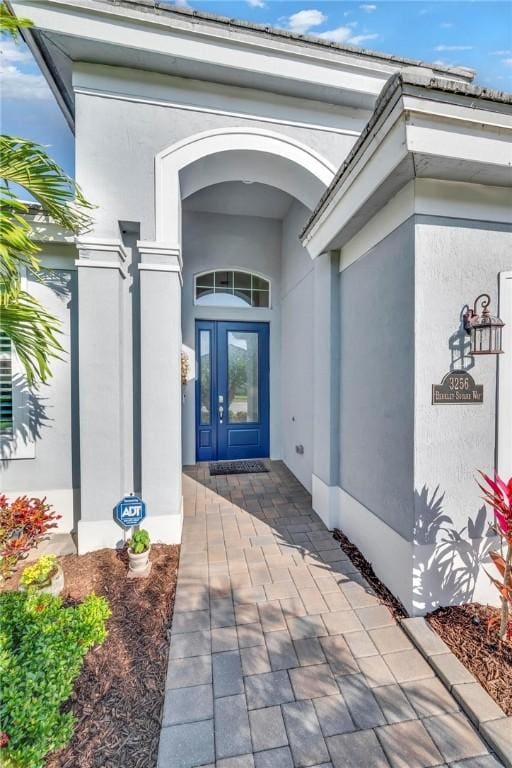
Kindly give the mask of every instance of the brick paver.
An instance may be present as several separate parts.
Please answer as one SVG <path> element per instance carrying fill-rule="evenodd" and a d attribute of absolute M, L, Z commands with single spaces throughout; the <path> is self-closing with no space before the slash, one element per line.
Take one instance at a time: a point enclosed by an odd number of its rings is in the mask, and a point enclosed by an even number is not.
<path fill-rule="evenodd" d="M 210 477 L 205 463 L 186 469 L 184 477 L 184 523 L 157 768 L 403 768 L 501 766 L 435 675 L 312 510 L 311 497 L 281 462 L 269 462 L 270 473 Z"/>

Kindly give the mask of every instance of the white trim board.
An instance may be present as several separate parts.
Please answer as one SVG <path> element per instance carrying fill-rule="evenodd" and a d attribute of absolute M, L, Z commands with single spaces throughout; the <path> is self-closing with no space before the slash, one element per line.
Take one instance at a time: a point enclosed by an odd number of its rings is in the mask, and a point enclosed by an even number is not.
<path fill-rule="evenodd" d="M 506 325 L 502 330 L 503 336 L 503 344 L 504 354 L 499 356 L 498 365 L 498 441 L 497 470 L 506 483 L 512 475 L 512 270 L 499 273 L 499 315 Z"/>
<path fill-rule="evenodd" d="M 507 190 L 510 173 L 510 155 L 508 138 L 512 130 L 512 122 L 508 128 L 509 116 L 500 110 L 498 126 L 496 114 L 479 105 L 479 109 L 457 104 L 458 124 L 453 119 L 443 116 L 438 101 L 429 101 L 431 115 L 415 113 L 407 96 L 393 93 L 375 120 L 370 131 L 365 131 L 350 154 L 338 180 L 323 200 L 306 229 L 302 239 L 313 258 L 322 252 L 343 247 L 404 184 L 413 179 L 440 180 L 451 179 L 483 186 L 500 186 Z"/>
<path fill-rule="evenodd" d="M 181 205 L 182 190 L 180 180 L 180 171 L 195 165 L 197 161 L 216 155 L 225 158 L 229 158 L 230 153 L 238 150 L 245 151 L 250 155 L 272 158 L 274 167 L 280 162 L 285 162 L 298 171 L 304 174 L 304 186 L 310 180 L 327 188 L 334 175 L 334 168 L 330 162 L 314 149 L 285 135 L 259 128 L 232 127 L 223 129 L 211 130 L 192 135 L 167 147 L 155 156 L 155 225 L 157 242 L 165 242 L 180 243 Z M 203 168 L 198 188 L 207 186 Z M 283 180 L 281 188 L 293 195 L 295 190 L 287 190 Z"/>
<path fill-rule="evenodd" d="M 78 555 L 104 548 L 116 548 L 122 546 L 130 536 L 130 531 L 124 532 L 114 520 L 114 518 L 98 520 L 79 520 L 77 527 Z M 177 544 L 181 542 L 183 519 L 183 503 L 178 514 L 156 515 L 146 517 L 142 526 L 149 532 L 152 543 Z"/>
<path fill-rule="evenodd" d="M 376 574 L 395 596 L 399 597 L 410 616 L 423 615 L 443 604 L 443 593 L 437 581 L 439 577 L 435 567 L 430 566 L 437 544 L 420 545 L 405 539 L 376 515 L 343 489 L 336 486 L 328 486 L 319 478 L 313 475 L 313 507 L 329 528 L 339 528 L 359 549 L 372 566 Z M 480 568 L 474 583 L 471 600 L 497 605 L 498 599 L 496 591 L 486 575 L 484 568 Z M 464 568 L 465 542 L 461 541 L 460 555 L 453 551 L 453 568 Z M 489 543 L 488 538 L 472 539 L 472 546 L 486 548 Z M 430 602 L 426 604 L 421 600 L 424 594 L 430 595 Z"/>
<path fill-rule="evenodd" d="M 127 260 L 128 256 L 128 253 L 122 241 L 116 238 L 112 239 L 106 239 L 98 237 L 85 237 L 79 236 L 75 238 L 76 247 L 80 250 L 104 252 L 115 252 L 123 262 Z"/>
<path fill-rule="evenodd" d="M 459 182 L 428 179 L 416 179 L 410 181 L 391 198 L 340 250 L 340 272 L 345 269 L 360 258 L 414 214 L 466 220 L 474 220 L 512 224 L 511 190 L 504 188 Z"/>
<path fill-rule="evenodd" d="M 303 121 L 264 116 L 248 112 L 228 110 L 211 107 L 204 107 L 194 104 L 188 104 L 161 98 L 150 98 L 94 88 L 74 87 L 75 94 L 147 105 L 186 111 L 224 116 L 232 118 L 256 121 L 262 123 L 282 125 L 321 132 L 351 136 L 355 139 L 360 135 L 360 130 L 334 127 Z"/>
<path fill-rule="evenodd" d="M 143 10 L 78 0 L 67 4 L 65 13 L 51 0 L 35 4 L 29 0 L 14 0 L 13 7 L 16 14 L 29 15 L 37 26 L 52 34 L 75 37 L 78 27 L 83 45 L 89 41 L 96 46 L 108 46 L 109 50 L 121 49 L 121 53 L 131 50 L 147 69 L 156 69 L 153 63 L 157 55 L 169 68 L 179 69 L 182 75 L 205 79 L 205 74 L 219 71 L 232 73 L 236 60 L 237 84 L 252 87 L 258 82 L 275 90 L 289 92 L 300 83 L 303 96 L 314 98 L 319 88 L 334 98 L 350 97 L 366 104 L 379 93 L 386 79 L 398 69 L 411 64 L 389 59 L 353 54 L 349 51 L 304 43 L 298 45 L 294 40 L 259 34 L 249 29 L 230 29 L 227 35 L 225 26 L 197 19 L 192 26 L 189 18 L 162 14 L 151 14 Z M 466 79 L 465 72 L 453 71 L 452 76 Z M 123 64 L 119 53 L 115 63 Z"/>

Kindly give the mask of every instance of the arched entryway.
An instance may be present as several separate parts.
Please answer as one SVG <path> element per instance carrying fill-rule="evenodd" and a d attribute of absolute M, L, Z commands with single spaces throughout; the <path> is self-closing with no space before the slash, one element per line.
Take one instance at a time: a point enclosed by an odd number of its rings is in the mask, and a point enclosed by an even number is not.
<path fill-rule="evenodd" d="M 180 217 L 182 199 L 203 188 L 225 181 L 241 181 L 248 179 L 287 191 L 310 208 L 314 208 L 324 190 L 330 183 L 334 175 L 334 167 L 316 151 L 282 134 L 260 129 L 234 127 L 229 129 L 209 131 L 191 136 L 165 149 L 155 157 L 155 240 L 175 247 L 180 245 Z"/>
<path fill-rule="evenodd" d="M 294 202 L 306 213 L 313 209 L 334 176 L 334 167 L 314 150 L 282 134 L 264 130 L 235 127 L 191 136 L 163 150 L 155 157 L 155 242 L 139 242 L 141 287 L 141 364 L 142 478 L 143 492 L 146 498 L 155 497 L 150 487 L 155 487 L 161 500 L 164 488 L 176 489 L 180 495 L 182 406 L 185 395 L 184 428 L 190 433 L 196 411 L 189 404 L 194 395 L 190 386 L 185 390 L 175 383 L 180 381 L 181 330 L 183 319 L 181 306 L 193 307 L 191 288 L 193 275 L 187 275 L 186 238 L 183 221 L 187 202 L 206 189 L 217 190 L 233 184 L 252 184 L 254 189 L 273 190 Z M 281 319 L 276 305 L 258 310 L 257 320 L 270 326 L 270 368 L 275 368 L 270 383 L 270 409 L 277 413 L 280 384 L 275 362 L 279 353 Z M 222 314 L 210 312 L 187 316 L 193 319 L 184 330 L 185 345 L 192 353 L 191 379 L 195 377 L 194 365 L 195 359 L 193 336 L 196 318 L 241 322 L 241 316 L 232 310 Z M 217 252 L 205 266 L 210 269 L 247 267 L 247 263 L 223 262 Z M 299 225 L 295 224 L 293 247 L 299 248 Z M 196 459 L 188 448 L 184 459 L 188 462 Z M 154 444 L 154 433 L 162 434 L 162 439 Z M 252 263 L 254 273 L 266 271 Z M 288 418 L 290 431 L 298 421 Z M 206 239 L 205 249 L 211 247 L 212 240 Z M 245 318 L 253 323 L 256 318 L 247 314 Z M 237 409 L 237 415 L 244 412 L 245 405 Z M 281 426 L 274 423 L 274 436 Z M 311 307 L 306 321 L 311 325 Z M 157 328 L 159 344 L 154 343 Z M 278 449 L 271 447 L 271 456 Z M 260 230 L 270 229 L 262 224 Z"/>

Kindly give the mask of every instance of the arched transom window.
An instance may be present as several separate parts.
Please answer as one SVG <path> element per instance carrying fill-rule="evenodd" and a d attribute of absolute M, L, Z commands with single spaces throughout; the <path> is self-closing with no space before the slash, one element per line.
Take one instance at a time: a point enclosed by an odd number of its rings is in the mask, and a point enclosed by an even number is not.
<path fill-rule="evenodd" d="M 209 306 L 270 308 L 270 282 L 259 275 L 250 272 L 238 270 L 217 270 L 197 274 L 195 278 L 195 305 Z"/>

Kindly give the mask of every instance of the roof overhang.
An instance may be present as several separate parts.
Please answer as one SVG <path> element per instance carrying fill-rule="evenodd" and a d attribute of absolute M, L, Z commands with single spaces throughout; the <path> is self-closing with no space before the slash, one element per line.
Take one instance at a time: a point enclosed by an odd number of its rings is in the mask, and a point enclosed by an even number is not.
<path fill-rule="evenodd" d="M 26 212 L 22 214 L 24 219 L 31 226 L 31 237 L 35 242 L 43 244 L 44 243 L 74 245 L 76 240 L 75 236 L 71 231 L 64 228 L 56 222 L 45 212 L 40 204 L 36 202 L 23 200 L 18 201 L 26 206 Z"/>
<path fill-rule="evenodd" d="M 472 79 L 474 71 L 462 68 L 445 69 L 419 61 L 337 44 L 307 36 L 296 36 L 288 32 L 181 9 L 148 0 L 10 0 L 9 6 L 17 16 L 29 16 L 36 27 L 22 32 L 39 63 L 69 122 L 73 124 L 74 104 L 72 77 L 74 61 L 119 66 L 252 88 L 372 110 L 376 99 L 385 82 L 396 71 L 410 68 L 430 74 L 466 82 Z"/>
<path fill-rule="evenodd" d="M 302 242 L 313 258 L 324 252 L 340 248 L 349 240 L 406 184 L 415 177 L 509 187 L 512 183 L 512 94 L 499 93 L 471 86 L 444 82 L 403 74 L 393 76 L 383 91 L 371 118 L 345 162 L 322 198 L 301 236 Z"/>

